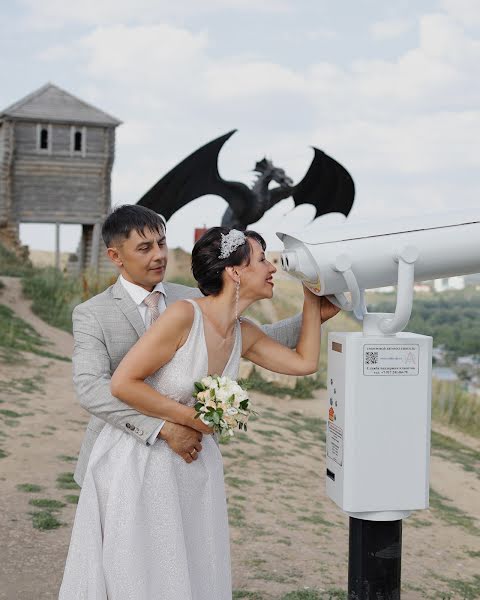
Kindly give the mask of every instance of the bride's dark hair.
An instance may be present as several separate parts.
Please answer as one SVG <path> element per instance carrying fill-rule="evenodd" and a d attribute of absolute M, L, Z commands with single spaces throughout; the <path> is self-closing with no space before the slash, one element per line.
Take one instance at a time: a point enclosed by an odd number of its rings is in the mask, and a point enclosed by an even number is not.
<path fill-rule="evenodd" d="M 213 227 L 207 231 L 196 243 L 192 251 L 192 273 L 198 284 L 200 291 L 205 295 L 215 295 L 221 292 L 223 285 L 222 273 L 225 267 L 230 266 L 237 266 L 250 263 L 251 251 L 250 245 L 248 241 L 240 246 L 224 259 L 219 258 L 221 251 L 221 234 L 227 235 L 232 229 L 225 227 Z M 266 244 L 262 236 L 255 231 L 247 230 L 244 233 L 247 238 L 256 240 L 265 251 Z"/>

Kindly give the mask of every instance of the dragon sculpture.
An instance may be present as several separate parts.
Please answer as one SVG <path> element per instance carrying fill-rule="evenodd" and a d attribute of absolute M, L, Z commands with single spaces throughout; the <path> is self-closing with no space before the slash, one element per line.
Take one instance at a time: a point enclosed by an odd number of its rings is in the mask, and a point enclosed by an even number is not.
<path fill-rule="evenodd" d="M 195 199 L 207 194 L 220 195 L 229 205 L 222 219 L 222 225 L 244 230 L 251 224 L 256 222 L 272 207 L 280 201 L 291 196 L 296 206 L 303 204 L 311 204 L 316 208 L 315 218 L 327 213 L 338 212 L 347 216 L 353 204 L 355 192 L 354 183 L 348 171 L 336 161 L 319 149 L 314 148 L 314 157 L 305 177 L 295 186 L 283 169 L 274 166 L 272 162 L 264 158 L 257 163 L 254 170 L 258 175 L 252 189 L 240 182 L 223 180 L 218 171 L 218 155 L 223 145 L 237 130 L 232 130 L 200 148 L 187 157 L 164 176 L 139 200 L 138 204 L 147 207 L 164 216 L 167 221 L 179 209 Z M 279 185 L 270 189 L 270 182 L 274 182 Z"/>

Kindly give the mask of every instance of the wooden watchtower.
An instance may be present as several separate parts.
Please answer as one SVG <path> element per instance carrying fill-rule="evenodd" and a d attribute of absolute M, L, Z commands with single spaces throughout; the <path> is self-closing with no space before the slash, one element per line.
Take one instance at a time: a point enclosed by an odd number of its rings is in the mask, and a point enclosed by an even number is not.
<path fill-rule="evenodd" d="M 111 174 L 115 150 L 115 129 L 122 122 L 54 85 L 49 83 L 36 91 L 0 112 L 0 242 L 20 254 L 19 223 L 56 223 L 56 243 L 57 267 L 59 263 L 59 228 L 62 223 L 82 224 L 82 236 L 79 252 L 79 271 L 88 266 L 98 269 L 101 223 L 111 208 Z"/>

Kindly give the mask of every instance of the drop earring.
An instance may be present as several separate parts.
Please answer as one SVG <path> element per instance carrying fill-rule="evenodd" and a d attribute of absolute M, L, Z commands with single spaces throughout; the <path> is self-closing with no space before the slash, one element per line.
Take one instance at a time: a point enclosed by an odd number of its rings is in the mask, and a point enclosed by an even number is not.
<path fill-rule="evenodd" d="M 238 320 L 238 308 L 239 304 L 240 286 L 240 281 L 238 281 L 234 283 L 236 288 L 235 291 L 235 319 Z"/>

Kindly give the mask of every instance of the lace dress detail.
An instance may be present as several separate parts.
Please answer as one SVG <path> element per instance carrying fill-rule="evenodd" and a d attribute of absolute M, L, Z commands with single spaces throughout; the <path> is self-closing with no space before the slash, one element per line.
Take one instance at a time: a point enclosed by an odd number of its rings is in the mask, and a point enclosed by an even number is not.
<path fill-rule="evenodd" d="M 133 436 L 107 424 L 99 435 L 91 454 L 77 509 L 59 600 L 232 600 L 228 520 L 221 455 L 214 436 L 204 436 L 198 459 L 188 464 L 159 438 L 153 446 L 142 445 Z M 188 300 L 194 305 L 194 320 L 187 340 L 168 363 L 147 379 L 148 383 L 163 394 L 185 405 L 193 405 L 192 391 L 194 382 L 207 375 L 208 361 L 201 309 L 195 301 Z M 241 354 L 241 330 L 237 322 L 234 346 L 223 374 L 236 380 Z"/>

